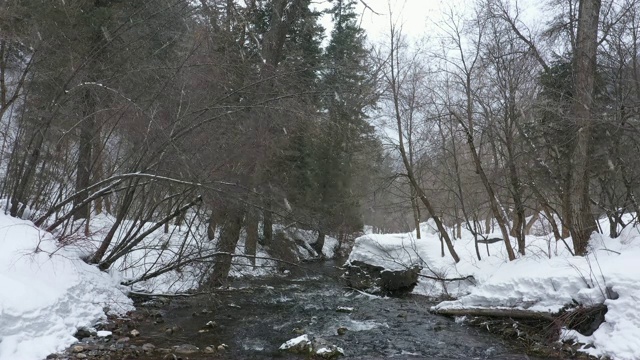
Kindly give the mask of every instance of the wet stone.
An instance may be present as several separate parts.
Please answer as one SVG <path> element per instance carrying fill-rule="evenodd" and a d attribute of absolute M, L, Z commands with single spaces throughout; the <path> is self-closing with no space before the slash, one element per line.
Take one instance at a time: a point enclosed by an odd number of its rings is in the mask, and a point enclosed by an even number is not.
<path fill-rule="evenodd" d="M 174 347 L 173 351 L 177 354 L 188 355 L 193 354 L 199 352 L 199 348 L 197 346 L 189 344 L 182 344 L 184 345 L 179 345 L 175 347 Z"/>

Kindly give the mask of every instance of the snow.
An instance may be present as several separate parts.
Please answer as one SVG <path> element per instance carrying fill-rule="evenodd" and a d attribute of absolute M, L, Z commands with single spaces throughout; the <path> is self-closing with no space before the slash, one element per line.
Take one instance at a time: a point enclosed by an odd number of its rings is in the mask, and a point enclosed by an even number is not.
<path fill-rule="evenodd" d="M 72 336 L 79 327 L 90 327 L 97 321 L 105 318 L 105 306 L 113 313 L 123 313 L 134 308 L 131 302 L 122 291 L 117 279 L 82 261 L 78 253 L 70 249 L 59 247 L 51 235 L 37 228 L 30 222 L 0 214 L 0 290 L 0 359 L 42 359 L 51 353 L 60 351 L 77 340 Z"/>
<path fill-rule="evenodd" d="M 508 262 L 503 241 L 490 244 L 478 244 L 482 260 L 477 259 L 473 236 L 470 232 L 463 230 L 462 237 L 454 241 L 455 248 L 462 260 L 456 264 L 444 247 L 445 256 L 441 257 L 441 244 L 432 222 L 421 224 L 422 239 L 416 239 L 416 233 L 394 234 L 368 234 L 357 239 L 347 263 L 357 260 L 395 270 L 418 265 L 423 267 L 422 274 L 432 277 L 449 278 L 467 278 L 461 281 L 445 282 L 421 277 L 413 293 L 434 297 L 449 296 L 457 299 L 439 303 L 432 309 L 471 308 L 510 308 L 553 313 L 559 311 L 565 305 L 577 302 L 586 306 L 604 303 L 608 308 L 604 322 L 592 336 L 584 336 L 572 330 L 564 329 L 561 334 L 564 339 L 573 339 L 590 346 L 581 350 L 595 356 L 606 356 L 616 359 L 640 359 L 640 274 L 640 266 L 636 265 L 640 257 L 640 226 L 627 226 L 616 239 L 600 234 L 593 234 L 590 242 L 589 255 L 584 257 L 573 256 L 562 241 L 556 242 L 547 223 L 541 219 L 535 225 L 532 232 L 537 235 L 527 236 L 526 256 L 521 255 L 514 261 Z M 601 221 L 601 228 L 608 229 L 609 225 L 606 219 Z M 500 233 L 484 235 L 488 238 L 501 238 Z M 511 245 L 517 250 L 515 239 L 511 238 Z M 571 247 L 571 239 L 565 239 L 566 243 Z"/>
<path fill-rule="evenodd" d="M 344 351 L 341 347 L 333 346 L 331 347 L 323 347 L 319 349 L 316 351 L 316 355 L 323 357 L 331 355 L 335 355 L 339 354 L 344 355 Z"/>
<path fill-rule="evenodd" d="M 288 350 L 288 349 L 297 347 L 302 345 L 306 345 L 310 344 L 310 340 L 307 334 L 305 334 L 289 340 L 282 344 L 279 348 L 279 350 Z"/>

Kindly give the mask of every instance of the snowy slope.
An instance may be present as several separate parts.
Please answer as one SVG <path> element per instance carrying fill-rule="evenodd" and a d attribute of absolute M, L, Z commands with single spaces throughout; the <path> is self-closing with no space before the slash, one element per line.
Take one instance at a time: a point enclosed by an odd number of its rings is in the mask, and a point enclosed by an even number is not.
<path fill-rule="evenodd" d="M 73 335 L 78 327 L 90 326 L 96 321 L 105 317 L 104 307 L 108 307 L 112 312 L 121 313 L 132 309 L 132 303 L 119 288 L 117 280 L 80 260 L 77 253 L 66 249 L 59 249 L 51 235 L 36 228 L 32 223 L 0 214 L 0 360 L 15 360 L 44 359 L 48 354 L 61 350 L 74 342 Z"/>
<path fill-rule="evenodd" d="M 472 276 L 473 280 L 445 282 L 424 278 L 420 279 L 413 293 L 431 296 L 452 295 L 458 300 L 441 302 L 434 309 L 500 307 L 556 312 L 566 304 L 576 301 L 585 305 L 605 303 L 609 309 L 605 317 L 606 322 L 589 338 L 572 331 L 563 331 L 564 338 L 573 338 L 596 347 L 583 350 L 594 355 L 606 355 L 616 359 L 640 359 L 640 249 L 640 232 L 638 228 L 627 227 L 618 238 L 614 239 L 598 234 L 592 235 L 589 257 L 572 257 L 563 242 L 555 242 L 552 235 L 544 235 L 543 226 L 538 227 L 537 236 L 528 236 L 526 254 L 511 262 L 507 261 L 504 243 L 480 244 L 480 254 L 483 260 L 478 261 L 472 235 L 464 231 L 461 239 L 455 240 L 455 248 L 461 258 L 459 263 L 455 264 L 445 248 L 445 257 L 441 256 L 441 242 L 432 225 L 424 223 L 422 227 L 422 239 L 415 239 L 415 233 L 379 235 L 366 235 L 358 239 L 348 261 L 358 260 L 392 269 L 417 264 L 423 266 L 422 275 L 452 278 Z M 610 298 L 614 292 L 618 296 L 615 300 Z M 498 233 L 487 237 L 500 237 Z M 512 245 L 516 246 L 515 239 L 511 239 Z M 602 226 L 608 229 L 608 223 Z"/>

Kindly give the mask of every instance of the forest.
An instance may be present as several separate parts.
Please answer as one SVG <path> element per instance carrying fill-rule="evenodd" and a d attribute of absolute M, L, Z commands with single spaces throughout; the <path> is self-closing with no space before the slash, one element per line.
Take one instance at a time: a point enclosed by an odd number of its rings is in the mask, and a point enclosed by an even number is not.
<path fill-rule="evenodd" d="M 319 245 L 327 234 L 345 240 L 369 225 L 378 232 L 408 230 L 433 217 L 454 260 L 457 256 L 451 242 L 464 226 L 481 240 L 497 226 L 503 239 L 517 238 L 516 250 L 505 240 L 510 259 L 525 252 L 525 237 L 536 218 L 548 218 L 557 241 L 571 237 L 575 254 L 584 254 L 592 231 L 607 232 L 614 238 L 625 212 L 638 212 L 637 131 L 640 96 L 638 5 L 635 1 L 548 1 L 545 11 L 554 15 L 538 30 L 526 26 L 517 2 L 480 0 L 462 10 L 451 8 L 437 24 L 438 35 L 412 44 L 397 23 L 384 24 L 388 36 L 378 43 L 371 43 L 359 25 L 360 11 L 394 12 L 392 8 L 374 10 L 364 1 L 334 0 L 317 7 L 311 1 L 153 0 L 133 2 L 100 0 L 86 1 L 3 1 L 1 9 L 3 34 L 0 46 L 1 194 L 6 214 L 31 220 L 67 241 L 88 230 L 92 218 L 104 213 L 116 219 L 99 246 L 86 260 L 106 269 L 137 246 L 145 236 L 142 224 L 181 224 L 190 210 L 207 227 L 210 240 L 221 230 L 220 252 L 232 252 L 242 230 L 247 234 L 247 254 L 254 255 L 257 242 L 273 242 L 273 222 L 317 231 Z M 229 258 L 217 261 L 215 272 L 227 274 Z M 606 215 L 611 229 L 598 229 L 595 220 Z M 331 30 L 322 27 L 322 19 L 330 18 Z M 444 225 L 459 231 L 447 233 Z"/>

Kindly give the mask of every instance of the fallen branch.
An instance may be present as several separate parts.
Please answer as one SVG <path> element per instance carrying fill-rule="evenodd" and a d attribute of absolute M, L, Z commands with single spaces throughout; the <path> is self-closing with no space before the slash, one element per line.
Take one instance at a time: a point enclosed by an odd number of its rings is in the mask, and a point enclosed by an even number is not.
<path fill-rule="evenodd" d="M 520 309 L 498 308 L 456 308 L 454 309 L 440 309 L 432 310 L 430 311 L 436 314 L 450 316 L 482 316 L 503 318 L 507 318 L 531 320 L 537 320 L 554 321 L 556 317 L 552 314 L 547 312 L 538 312 Z"/>
<path fill-rule="evenodd" d="M 180 297 L 193 297 L 191 296 L 202 295 L 206 293 L 195 293 L 191 294 L 187 293 L 172 293 L 174 294 L 168 293 L 148 293 L 133 291 L 129 291 L 127 295 L 130 297 L 132 296 L 145 297 L 167 297 L 171 298 L 172 296 L 173 298 Z"/>
<path fill-rule="evenodd" d="M 417 276 L 433 280 L 446 282 L 461 281 L 467 280 L 475 284 L 475 278 L 471 275 L 463 277 L 453 278 L 444 278 L 436 276 L 432 276 L 420 274 Z"/>

